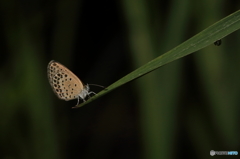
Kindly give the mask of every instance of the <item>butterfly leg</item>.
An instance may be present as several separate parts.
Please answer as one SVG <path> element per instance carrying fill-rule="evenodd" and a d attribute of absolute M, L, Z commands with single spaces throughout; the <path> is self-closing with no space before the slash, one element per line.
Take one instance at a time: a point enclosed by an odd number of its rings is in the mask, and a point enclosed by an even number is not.
<path fill-rule="evenodd" d="M 88 96 L 91 97 L 90 94 L 92 94 L 96 95 L 96 93 L 91 91 L 91 92 L 88 93 Z"/>
<path fill-rule="evenodd" d="M 76 98 L 78 99 L 77 105 L 76 106 L 80 105 L 79 104 L 80 98 L 85 102 L 86 100 L 80 97 Z"/>
<path fill-rule="evenodd" d="M 81 97 L 76 98 L 78 99 L 78 100 L 76 107 L 79 103 L 79 98 Z"/>

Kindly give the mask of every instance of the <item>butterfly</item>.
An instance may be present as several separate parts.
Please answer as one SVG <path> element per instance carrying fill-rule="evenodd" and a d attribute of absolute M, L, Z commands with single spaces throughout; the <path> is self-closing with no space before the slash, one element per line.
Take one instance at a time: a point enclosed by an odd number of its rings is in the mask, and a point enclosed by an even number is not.
<path fill-rule="evenodd" d="M 49 82 L 54 92 L 57 96 L 59 99 L 67 101 L 75 99 L 78 99 L 77 106 L 79 103 L 79 99 L 81 98 L 85 103 L 85 98 L 91 94 L 97 94 L 94 92 L 90 91 L 90 88 L 88 84 L 84 85 L 80 79 L 72 72 L 66 67 L 60 63 L 53 60 L 49 62 L 47 69 L 47 71 Z"/>

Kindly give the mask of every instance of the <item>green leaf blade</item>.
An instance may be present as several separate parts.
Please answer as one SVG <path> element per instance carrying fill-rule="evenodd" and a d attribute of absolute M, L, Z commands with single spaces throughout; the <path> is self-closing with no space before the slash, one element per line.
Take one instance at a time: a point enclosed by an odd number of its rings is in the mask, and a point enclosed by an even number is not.
<path fill-rule="evenodd" d="M 240 10 L 239 10 L 234 13 L 226 17 L 207 28 L 181 44 L 171 50 L 142 66 L 125 76 L 109 86 L 105 89 L 89 99 L 85 102 L 80 104 L 80 105 L 73 107 L 74 108 L 82 107 L 83 106 L 110 92 L 115 89 L 125 84 L 157 69 L 164 65 L 197 51 L 209 45 L 211 45 L 216 41 L 223 38 L 233 32 L 239 29 L 240 27 Z"/>

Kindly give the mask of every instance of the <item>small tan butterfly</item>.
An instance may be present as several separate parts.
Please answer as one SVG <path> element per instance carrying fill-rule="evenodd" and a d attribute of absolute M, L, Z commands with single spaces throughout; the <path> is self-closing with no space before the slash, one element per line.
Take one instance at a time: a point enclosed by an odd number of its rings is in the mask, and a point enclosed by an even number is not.
<path fill-rule="evenodd" d="M 54 92 L 60 100 L 61 99 L 67 101 L 75 99 L 78 99 L 77 106 L 79 103 L 79 99 L 81 98 L 84 102 L 85 100 L 85 98 L 91 94 L 95 94 L 93 95 L 97 94 L 91 91 L 89 92 L 90 89 L 88 84 L 84 85 L 79 78 L 66 67 L 58 62 L 57 62 L 53 60 L 49 62 L 47 70 L 49 82 Z"/>

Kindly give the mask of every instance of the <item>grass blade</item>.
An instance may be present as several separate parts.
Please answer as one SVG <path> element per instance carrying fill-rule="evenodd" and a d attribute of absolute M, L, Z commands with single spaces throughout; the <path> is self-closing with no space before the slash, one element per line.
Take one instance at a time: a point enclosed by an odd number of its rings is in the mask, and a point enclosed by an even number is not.
<path fill-rule="evenodd" d="M 183 57 L 199 50 L 209 45 L 211 45 L 216 41 L 223 38 L 233 32 L 239 29 L 240 27 L 240 10 L 239 10 L 234 13 L 226 17 L 207 28 L 191 38 L 176 47 L 151 61 L 135 70 L 117 81 L 109 86 L 105 89 L 85 102 L 79 105 L 72 108 L 77 108 L 85 105 L 119 87 L 148 73 L 155 70 L 164 65 Z"/>

